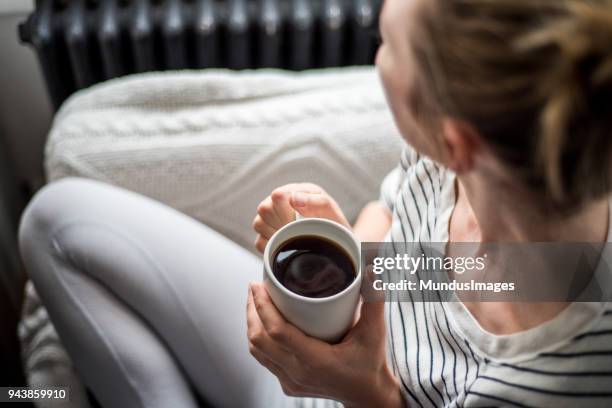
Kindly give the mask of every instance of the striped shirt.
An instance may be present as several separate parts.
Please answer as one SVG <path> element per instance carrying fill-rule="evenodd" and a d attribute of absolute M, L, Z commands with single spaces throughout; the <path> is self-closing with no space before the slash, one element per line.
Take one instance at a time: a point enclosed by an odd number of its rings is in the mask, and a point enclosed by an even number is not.
<path fill-rule="evenodd" d="M 426 302 L 386 302 L 386 315 L 389 358 L 395 374 L 400 381 L 405 400 L 410 407 L 489 407 L 507 406 L 530 407 L 612 407 L 612 303 L 573 303 L 555 318 L 533 329 L 509 335 L 494 335 L 484 330 L 460 302 L 433 301 Z M 381 187 L 381 199 L 392 211 L 392 226 L 387 238 L 392 242 L 447 242 L 449 221 L 455 202 L 455 177 L 453 173 L 407 147 L 402 155 L 400 165 L 387 176 Z M 298 398 L 296 406 L 309 407 L 341 406 L 337 402 Z"/>

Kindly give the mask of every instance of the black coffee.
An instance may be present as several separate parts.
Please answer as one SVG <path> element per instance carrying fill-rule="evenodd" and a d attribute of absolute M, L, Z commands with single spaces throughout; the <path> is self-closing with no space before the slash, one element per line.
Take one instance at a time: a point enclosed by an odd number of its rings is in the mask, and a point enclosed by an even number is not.
<path fill-rule="evenodd" d="M 331 241 L 317 236 L 301 236 L 289 240 L 279 247 L 274 255 L 272 263 L 272 269 L 275 276 L 285 287 L 293 292 L 306 297 L 317 298 L 328 297 L 340 292 L 349 286 L 356 276 L 355 267 L 350 257 L 343 248 Z"/>

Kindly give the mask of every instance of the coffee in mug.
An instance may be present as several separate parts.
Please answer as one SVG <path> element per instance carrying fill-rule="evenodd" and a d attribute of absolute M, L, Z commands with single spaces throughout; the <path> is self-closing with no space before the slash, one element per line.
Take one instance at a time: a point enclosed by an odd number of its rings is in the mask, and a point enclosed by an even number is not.
<path fill-rule="evenodd" d="M 325 238 L 312 235 L 294 237 L 282 244 L 276 251 L 273 257 L 272 270 L 279 282 L 289 290 L 299 295 L 314 298 L 322 298 L 334 295 L 341 292 L 349 286 L 356 277 L 356 268 L 349 254 L 339 245 Z"/>

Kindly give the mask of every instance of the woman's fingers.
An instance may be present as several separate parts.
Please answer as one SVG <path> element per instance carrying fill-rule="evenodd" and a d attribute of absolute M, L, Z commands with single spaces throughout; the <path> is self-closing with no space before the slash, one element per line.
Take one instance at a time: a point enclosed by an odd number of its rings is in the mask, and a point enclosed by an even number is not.
<path fill-rule="evenodd" d="M 276 230 L 266 223 L 258 213 L 253 221 L 252 227 L 257 233 L 267 240 L 273 235 Z"/>
<path fill-rule="evenodd" d="M 289 201 L 290 205 L 299 213 L 303 216 L 308 217 L 317 217 L 329 219 L 340 223 L 346 226 L 349 226 L 345 217 L 336 203 L 330 196 L 323 192 L 321 193 L 311 193 L 300 191 L 296 191 L 292 193 Z"/>
<path fill-rule="evenodd" d="M 251 289 L 254 306 L 260 321 L 266 332 L 274 342 L 281 346 L 300 359 L 309 360 L 313 358 L 319 358 L 326 351 L 321 349 L 329 346 L 328 344 L 309 337 L 300 331 L 294 326 L 286 322 L 282 315 L 280 314 L 272 302 L 263 284 L 253 283 Z"/>
<path fill-rule="evenodd" d="M 256 311 L 252 291 L 250 287 L 247 304 L 247 319 L 249 342 L 249 352 L 257 361 L 265 367 L 277 377 L 285 394 L 291 396 L 310 396 L 314 397 L 318 395 L 312 393 L 305 387 L 292 380 L 289 373 L 301 369 L 294 356 L 288 353 L 272 340 L 265 331 Z"/>
<path fill-rule="evenodd" d="M 309 194 L 320 194 L 324 191 L 317 186 L 309 183 L 296 183 L 283 186 L 276 189 L 264 200 L 257 206 L 257 213 L 252 224 L 253 229 L 258 233 L 255 242 L 255 247 L 262 254 L 268 241 L 275 232 L 282 227 L 295 219 L 295 211 L 290 202 L 292 196 L 292 192 L 299 191 Z"/>
<path fill-rule="evenodd" d="M 249 289 L 249 294 L 247 302 L 247 335 L 249 342 L 250 351 L 257 349 L 259 353 L 276 364 L 286 368 L 295 367 L 295 357 L 275 342 L 273 338 L 267 332 L 260 319 L 256 310 L 251 289 Z"/>
<path fill-rule="evenodd" d="M 257 236 L 254 243 L 256 248 L 259 252 L 263 254 L 268 241 L 268 239 L 266 239 L 260 235 L 257 235 Z"/>
<path fill-rule="evenodd" d="M 279 215 L 282 214 L 282 217 L 285 222 L 289 222 L 294 220 L 296 211 L 290 202 L 293 194 L 299 192 L 309 194 L 319 194 L 323 193 L 322 189 L 318 186 L 310 183 L 295 183 L 283 186 L 276 189 L 270 195 Z"/>
<path fill-rule="evenodd" d="M 275 230 L 281 228 L 284 224 L 282 218 L 278 215 L 273 203 L 271 197 L 267 197 L 266 199 L 261 202 L 257 208 L 257 214 L 261 217 L 263 221 Z"/>
<path fill-rule="evenodd" d="M 294 184 L 290 184 L 277 188 L 270 194 L 269 198 L 271 201 L 273 210 L 276 212 L 277 217 L 283 225 L 292 221 L 295 220 L 295 211 L 290 202 L 293 192 L 303 192 L 309 194 L 319 194 L 323 191 L 318 186 L 306 183 L 296 183 Z"/>
<path fill-rule="evenodd" d="M 293 192 L 300 192 L 306 194 L 317 194 L 321 195 L 325 193 L 319 186 L 309 183 L 293 183 L 277 188 L 265 199 L 257 206 L 257 215 L 253 221 L 253 229 L 266 240 L 270 238 L 274 232 L 295 219 L 296 212 L 291 203 Z M 257 248 L 261 251 L 263 249 Z"/>
<path fill-rule="evenodd" d="M 291 193 L 282 188 L 280 188 L 273 191 L 270 196 L 278 215 L 282 219 L 284 223 L 288 223 L 295 220 L 295 210 L 291 206 L 289 202 L 290 197 Z"/>

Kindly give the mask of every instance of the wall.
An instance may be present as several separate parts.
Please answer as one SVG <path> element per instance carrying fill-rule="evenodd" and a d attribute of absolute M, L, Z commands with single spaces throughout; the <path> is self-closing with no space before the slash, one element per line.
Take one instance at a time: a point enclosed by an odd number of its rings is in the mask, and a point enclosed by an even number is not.
<path fill-rule="evenodd" d="M 31 191 L 39 187 L 43 182 L 42 157 L 44 142 L 51 122 L 52 110 L 46 91 L 41 72 L 32 49 L 20 43 L 17 34 L 17 25 L 24 20 L 33 8 L 33 0 L 0 0 L 0 137 L 5 137 L 5 144 L 11 159 L 21 191 Z"/>
<path fill-rule="evenodd" d="M 20 266 L 17 249 L 15 232 L 17 227 L 18 197 L 13 171 L 10 167 L 6 149 L 0 138 L 0 368 L 0 385 L 18 385 L 23 384 L 19 348 L 16 334 L 16 330 L 22 298 L 22 289 L 24 281 L 24 274 Z"/>
<path fill-rule="evenodd" d="M 17 32 L 17 24 L 26 18 L 33 5 L 31 0 L 0 0 L 0 385 L 23 385 L 20 356 L 16 334 L 16 327 L 20 309 L 24 276 L 18 257 L 16 245 L 16 231 L 19 213 L 29 194 L 43 183 L 42 165 L 42 155 L 44 142 L 50 123 L 52 114 L 51 107 L 33 51 L 19 43 Z"/>

